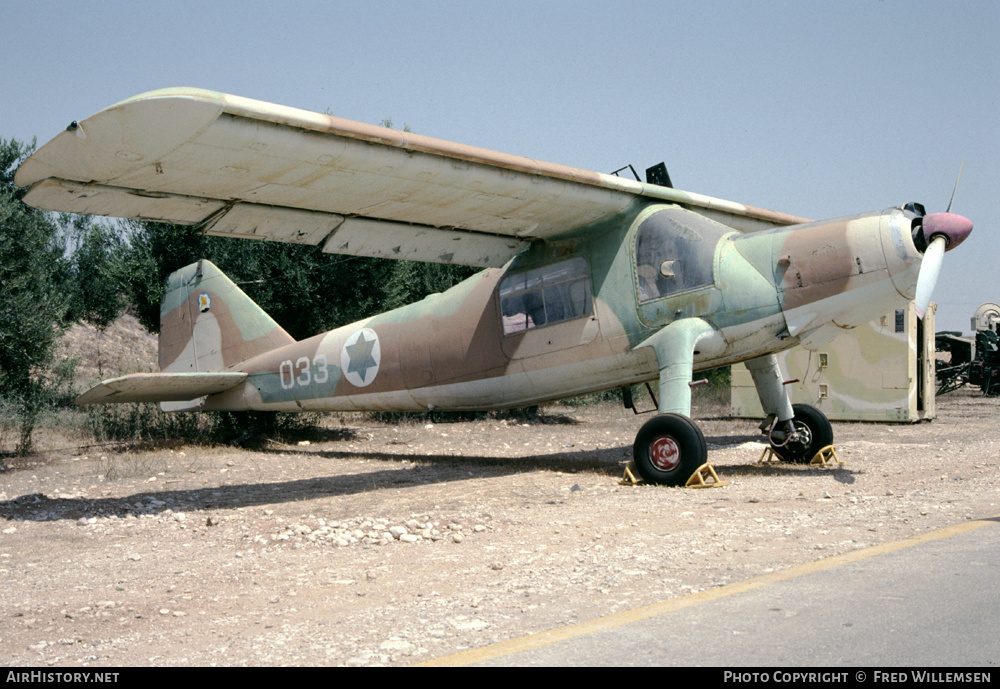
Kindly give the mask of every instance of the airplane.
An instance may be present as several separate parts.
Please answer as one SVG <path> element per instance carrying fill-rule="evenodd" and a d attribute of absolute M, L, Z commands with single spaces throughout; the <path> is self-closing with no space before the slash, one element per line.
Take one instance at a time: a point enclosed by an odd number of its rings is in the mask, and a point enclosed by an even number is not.
<path fill-rule="evenodd" d="M 705 436 L 690 416 L 694 372 L 741 362 L 747 364 L 768 419 L 760 427 L 780 459 L 802 463 L 833 442 L 832 426 L 820 409 L 790 403 L 775 354 L 799 344 L 811 349 L 914 299 L 921 318 L 927 307 L 945 254 L 967 238 L 973 223 L 950 210 L 930 214 L 917 202 L 820 222 L 672 188 L 665 167 L 652 168 L 646 182 L 558 165 L 207 90 L 174 87 L 134 96 L 71 125 L 20 165 L 14 182 L 28 189 L 23 201 L 40 209 L 196 225 L 210 235 L 310 244 L 332 253 L 480 266 L 483 270 L 442 294 L 297 342 L 207 259 L 170 274 L 161 312 L 158 373 L 133 374 L 102 382 L 79 397 L 77 403 L 159 402 L 163 410 L 463 411 L 514 408 L 600 391 L 658 380 L 657 414 L 641 426 L 632 449 L 638 473 L 649 483 L 682 486 L 707 459 Z"/>

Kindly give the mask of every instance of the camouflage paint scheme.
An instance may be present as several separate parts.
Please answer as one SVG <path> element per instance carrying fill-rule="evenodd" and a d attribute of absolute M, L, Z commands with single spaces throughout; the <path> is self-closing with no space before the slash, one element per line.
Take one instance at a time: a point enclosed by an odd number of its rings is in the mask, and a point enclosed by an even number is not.
<path fill-rule="evenodd" d="M 935 335 L 934 328 L 935 304 L 920 321 L 911 303 L 907 308 L 889 312 L 841 336 L 814 352 L 798 347 L 777 354 L 778 362 L 786 380 L 797 380 L 785 386 L 793 402 L 807 403 L 819 409 L 831 420 L 851 421 L 914 422 L 935 418 Z M 750 375 L 743 365 L 732 368 L 731 410 L 735 417 L 765 418 Z"/>
<path fill-rule="evenodd" d="M 171 409 L 382 410 L 480 409 L 512 407 L 659 378 L 657 348 L 669 347 L 654 340 L 666 327 L 695 321 L 708 326 L 687 353 L 692 364 L 681 371 L 682 394 L 694 371 L 767 355 L 809 339 L 813 344 L 868 321 L 872 314 L 851 299 L 842 314 L 826 304 L 855 290 L 867 295 L 864 303 L 906 305 L 909 299 L 894 286 L 890 264 L 900 275 L 913 267 L 894 253 L 885 258 L 879 234 L 892 241 L 891 219 L 905 215 L 898 211 L 750 234 L 719 228 L 724 235 L 711 250 L 714 284 L 638 304 L 638 280 L 634 264 L 634 235 L 649 218 L 671 211 L 694 227 L 713 222 L 678 208 L 652 203 L 628 223 L 616 223 L 588 238 L 532 246 L 503 269 L 488 269 L 440 295 L 297 343 L 210 263 L 194 264 L 172 275 L 161 318 L 161 370 L 170 373 L 241 371 L 250 376 L 241 385 Z M 582 256 L 590 266 L 593 314 L 511 335 L 503 335 L 497 287 L 502 276 L 569 257 Z M 661 393 L 661 412 L 675 409 L 676 401 Z M 871 235 L 874 241 L 852 243 L 853 236 Z M 365 375 L 350 382 L 351 366 Z"/>
<path fill-rule="evenodd" d="M 784 422 L 793 416 L 773 354 L 800 344 L 812 349 L 914 298 L 926 240 L 938 251 L 958 245 L 971 230 L 971 222 L 949 213 L 925 216 L 935 235 L 922 238 L 923 209 L 913 205 L 820 222 L 677 190 L 203 90 L 169 89 L 131 98 L 71 126 L 31 156 L 18 171 L 14 182 L 29 188 L 24 201 L 39 208 L 196 224 L 211 234 L 312 244 L 331 252 L 483 266 L 484 272 L 420 302 L 296 343 L 207 260 L 175 272 L 162 308 L 161 372 L 108 380 L 80 397 L 81 404 L 161 399 L 166 409 L 368 410 L 487 409 L 519 406 L 656 379 L 660 380 L 659 412 L 689 415 L 691 378 L 697 370 L 748 360 L 764 407 Z"/>

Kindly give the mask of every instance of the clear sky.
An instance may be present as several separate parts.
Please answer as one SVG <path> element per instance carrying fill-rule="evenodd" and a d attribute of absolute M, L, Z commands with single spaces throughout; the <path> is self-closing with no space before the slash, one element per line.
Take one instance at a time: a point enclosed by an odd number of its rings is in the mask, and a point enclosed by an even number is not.
<path fill-rule="evenodd" d="M 971 239 L 947 257 L 934 299 L 939 305 L 937 328 L 968 331 L 971 314 L 981 302 L 1000 302 L 1000 214 L 996 202 L 1000 168 L 1000 3 L 995 0 L 918 1 L 874 0 L 740 2 L 736 0 L 577 2 L 547 0 L 379 2 L 217 1 L 10 0 L 0 5 L 3 67 L 0 71 L 0 137 L 46 142 L 70 123 L 137 93 L 170 86 L 196 86 L 375 123 L 387 118 L 422 134 L 606 173 L 630 163 L 640 172 L 663 159 L 678 188 L 818 219 L 882 209 L 910 201 L 924 202 L 930 212 L 946 209 L 962 160 L 967 164 L 954 209 L 976 223 Z"/>

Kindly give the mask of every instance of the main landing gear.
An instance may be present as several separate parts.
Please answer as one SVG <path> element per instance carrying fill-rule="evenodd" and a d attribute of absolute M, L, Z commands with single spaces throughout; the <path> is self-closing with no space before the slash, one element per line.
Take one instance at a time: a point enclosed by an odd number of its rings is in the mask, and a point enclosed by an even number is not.
<path fill-rule="evenodd" d="M 695 422 L 686 416 L 674 413 L 664 413 L 653 417 L 642 426 L 636 437 L 633 447 L 633 454 L 636 470 L 647 483 L 674 486 L 684 486 L 697 469 L 707 462 L 707 447 L 705 438 Z M 772 415 L 762 426 L 762 431 L 767 434 L 771 449 L 783 461 L 795 463 L 809 463 L 824 448 L 833 444 L 833 431 L 829 419 L 818 409 L 808 404 L 793 404 L 794 417 L 787 422 L 776 422 Z"/>
<path fill-rule="evenodd" d="M 646 482 L 672 486 L 683 486 L 692 475 L 707 460 L 707 446 L 702 432 L 692 420 L 682 414 L 666 413 L 655 416 L 642 426 L 634 442 L 633 455 L 637 471 Z"/>
<path fill-rule="evenodd" d="M 634 442 L 633 453 L 636 470 L 646 482 L 674 486 L 684 485 L 707 460 L 707 446 L 702 432 L 690 418 L 693 369 L 696 348 L 713 345 L 717 332 L 710 323 L 699 318 L 685 318 L 670 323 L 635 347 L 650 347 L 654 350 L 660 373 L 658 410 L 660 414 L 643 424 Z M 809 462 L 822 449 L 833 444 L 832 427 L 824 414 L 810 405 L 790 403 L 776 356 L 770 353 L 744 362 L 752 377 L 763 409 L 768 419 L 762 427 L 775 454 L 788 462 Z M 635 411 L 629 395 L 624 402 Z"/>

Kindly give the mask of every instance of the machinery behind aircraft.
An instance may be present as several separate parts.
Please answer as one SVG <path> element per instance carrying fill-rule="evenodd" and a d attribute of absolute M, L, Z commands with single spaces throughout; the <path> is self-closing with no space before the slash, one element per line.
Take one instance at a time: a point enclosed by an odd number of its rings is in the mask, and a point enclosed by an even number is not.
<path fill-rule="evenodd" d="M 919 203 L 819 222 L 647 183 L 556 165 L 233 96 L 195 89 L 167 89 L 136 96 L 71 125 L 22 164 L 14 181 L 29 188 L 24 202 L 43 209 L 194 224 L 209 234 L 310 244 L 328 252 L 481 266 L 485 270 L 448 290 L 407 306 L 297 342 L 207 260 L 172 273 L 161 309 L 160 374 L 136 374 L 106 381 L 80 396 L 79 404 L 155 401 L 165 410 L 477 410 L 510 408 L 658 379 L 658 414 L 641 427 L 633 446 L 637 469 L 648 482 L 681 485 L 707 458 L 705 438 L 690 416 L 692 380 L 696 371 L 746 361 L 769 421 L 765 431 L 779 456 L 788 461 L 807 461 L 834 438 L 826 416 L 810 405 L 790 405 L 774 353 L 800 344 L 812 349 L 890 309 L 915 300 L 920 316 L 927 307 L 945 251 L 958 246 L 972 230 L 971 221 L 950 212 L 928 214 Z"/>

